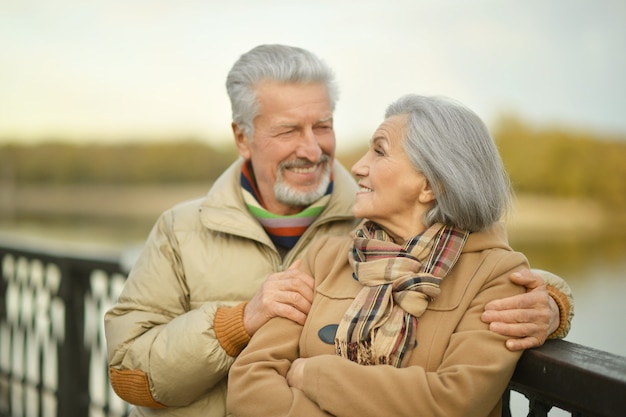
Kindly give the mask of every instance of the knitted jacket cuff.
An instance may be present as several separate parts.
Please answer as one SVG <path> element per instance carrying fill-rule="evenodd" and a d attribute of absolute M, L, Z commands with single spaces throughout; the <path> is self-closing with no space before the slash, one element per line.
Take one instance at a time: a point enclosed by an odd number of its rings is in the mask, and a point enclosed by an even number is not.
<path fill-rule="evenodd" d="M 214 320 L 214 330 L 218 341 L 227 354 L 232 357 L 236 357 L 245 347 L 248 343 L 251 337 L 245 329 L 243 322 L 244 309 L 248 302 L 245 302 L 233 307 L 222 306 L 217 309 Z"/>
<path fill-rule="evenodd" d="M 556 303 L 559 309 L 560 320 L 558 328 L 553 333 L 548 336 L 549 339 L 563 339 L 568 333 L 571 326 L 570 307 L 570 303 L 566 295 L 558 289 L 548 284 L 546 287 L 548 293 Z"/>

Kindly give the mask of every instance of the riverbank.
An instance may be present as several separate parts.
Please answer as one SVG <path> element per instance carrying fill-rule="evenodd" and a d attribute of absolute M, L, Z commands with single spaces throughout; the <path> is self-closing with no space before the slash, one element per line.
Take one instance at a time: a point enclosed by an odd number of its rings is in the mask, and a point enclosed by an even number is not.
<path fill-rule="evenodd" d="M 34 186 L 3 190 L 0 206 L 0 233 L 18 234 L 35 239 L 42 238 L 71 243 L 116 246 L 134 245 L 143 241 L 160 213 L 181 201 L 203 196 L 211 185 L 204 183 L 190 183 L 181 185 L 83 186 Z M 591 201 L 587 201 L 531 195 L 519 195 L 515 197 L 513 208 L 507 218 L 510 240 L 516 243 L 544 242 L 548 240 L 561 240 L 565 237 L 576 239 L 592 236 L 599 236 L 610 231 L 611 217 L 601 205 Z"/>

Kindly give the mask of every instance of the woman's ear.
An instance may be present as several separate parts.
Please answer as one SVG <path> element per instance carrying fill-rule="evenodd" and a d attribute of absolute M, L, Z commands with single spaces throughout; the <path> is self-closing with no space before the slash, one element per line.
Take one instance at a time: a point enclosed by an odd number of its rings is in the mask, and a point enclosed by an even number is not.
<path fill-rule="evenodd" d="M 247 136 L 244 132 L 236 123 L 232 122 L 231 125 L 233 132 L 237 149 L 240 156 L 246 160 L 249 160 L 250 158 L 249 140 Z"/>
<path fill-rule="evenodd" d="M 435 200 L 434 192 L 433 191 L 429 181 L 425 178 L 421 185 L 421 189 L 419 193 L 418 198 L 419 202 L 423 204 L 428 204 Z"/>

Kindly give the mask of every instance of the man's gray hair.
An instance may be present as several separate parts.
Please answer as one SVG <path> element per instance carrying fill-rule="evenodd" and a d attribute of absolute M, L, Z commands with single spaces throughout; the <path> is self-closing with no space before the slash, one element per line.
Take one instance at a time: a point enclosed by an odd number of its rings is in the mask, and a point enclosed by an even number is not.
<path fill-rule="evenodd" d="M 405 95 L 387 107 L 385 117 L 401 114 L 408 115 L 405 133 L 404 148 L 413 166 L 425 175 L 433 190 L 436 200 L 434 206 L 426 213 L 424 221 L 427 227 L 437 222 L 448 224 L 468 231 L 478 231 L 488 227 L 500 219 L 505 214 L 511 203 L 511 185 L 495 143 L 483 121 L 472 111 L 459 103 L 443 97 L 427 97 L 416 95 Z"/>
<path fill-rule="evenodd" d="M 253 136 L 253 122 L 258 113 L 258 105 L 255 88 L 258 83 L 265 80 L 288 83 L 302 83 L 319 82 L 326 85 L 330 100 L 331 108 L 333 112 L 338 98 L 338 89 L 333 72 L 327 64 L 311 52 L 301 48 L 276 44 L 274 45 L 259 45 L 241 56 L 235 63 L 227 76 L 226 87 L 231 102 L 232 120 L 251 140 Z"/>

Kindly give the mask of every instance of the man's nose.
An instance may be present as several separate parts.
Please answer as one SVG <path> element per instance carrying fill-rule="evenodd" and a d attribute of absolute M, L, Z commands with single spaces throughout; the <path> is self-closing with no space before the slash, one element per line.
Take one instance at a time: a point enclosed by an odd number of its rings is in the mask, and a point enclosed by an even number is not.
<path fill-rule="evenodd" d="M 322 154 L 323 153 L 318 141 L 312 130 L 308 130 L 304 132 L 302 139 L 298 145 L 296 152 L 296 156 L 299 158 L 305 158 L 313 162 L 319 162 Z"/>

